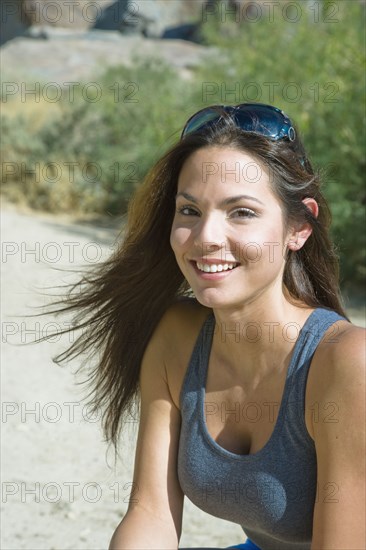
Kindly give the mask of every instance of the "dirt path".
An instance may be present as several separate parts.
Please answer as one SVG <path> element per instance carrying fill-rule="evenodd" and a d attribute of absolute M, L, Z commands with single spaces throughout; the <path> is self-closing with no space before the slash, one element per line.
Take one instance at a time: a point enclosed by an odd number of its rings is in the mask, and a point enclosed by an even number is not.
<path fill-rule="evenodd" d="M 1 549 L 58 549 L 106 549 L 114 529 L 127 509 L 132 479 L 136 425 L 129 425 L 123 435 L 120 459 L 114 469 L 113 452 L 106 456 L 107 447 L 103 441 L 99 425 L 81 402 L 82 390 L 75 382 L 76 363 L 60 369 L 51 359 L 69 345 L 69 336 L 34 345 L 34 338 L 65 328 L 67 319 L 51 317 L 23 318 L 18 316 L 37 313 L 35 306 L 45 304 L 45 298 L 36 290 L 72 281 L 69 275 L 56 270 L 75 268 L 108 256 L 111 252 L 119 229 L 118 224 L 89 222 L 73 223 L 72 217 L 35 214 L 27 210 L 3 204 L 1 216 L 2 260 L 1 264 L 2 306 L 2 534 Z M 225 546 L 242 542 L 244 538 L 240 527 L 207 515 L 185 499 L 184 524 L 180 546 Z"/>

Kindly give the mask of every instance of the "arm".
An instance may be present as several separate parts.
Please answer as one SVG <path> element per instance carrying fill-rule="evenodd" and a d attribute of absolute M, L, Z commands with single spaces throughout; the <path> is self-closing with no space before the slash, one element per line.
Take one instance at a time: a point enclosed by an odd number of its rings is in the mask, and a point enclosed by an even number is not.
<path fill-rule="evenodd" d="M 340 335 L 338 344 L 327 344 L 328 348 L 318 363 L 320 400 L 331 407 L 336 407 L 337 413 L 331 417 L 332 422 L 324 420 L 313 424 L 318 466 L 318 494 L 314 510 L 312 550 L 340 550 L 346 548 L 354 550 L 364 550 L 366 546 L 365 526 L 366 522 L 365 490 L 365 378 L 364 331 L 356 327 L 351 327 Z"/>
<path fill-rule="evenodd" d="M 180 487 L 177 474 L 177 459 L 180 428 L 180 412 L 172 401 L 168 387 L 164 359 L 164 341 L 170 336 L 173 312 L 168 310 L 159 323 L 146 349 L 141 366 L 140 381 L 141 405 L 141 413 L 135 460 L 133 486 L 137 488 L 135 496 L 137 502 L 130 502 L 128 510 L 114 534 L 110 544 L 110 550 L 126 549 L 177 549 L 181 532 L 184 495 Z"/>

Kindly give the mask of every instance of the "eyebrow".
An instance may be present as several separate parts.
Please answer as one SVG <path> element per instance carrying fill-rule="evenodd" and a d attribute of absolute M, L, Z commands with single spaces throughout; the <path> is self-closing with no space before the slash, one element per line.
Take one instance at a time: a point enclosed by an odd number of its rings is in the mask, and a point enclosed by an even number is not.
<path fill-rule="evenodd" d="M 224 199 L 219 205 L 220 206 L 225 206 L 236 202 L 242 199 L 245 199 L 254 201 L 262 205 L 264 205 L 265 204 L 258 199 L 249 195 L 243 194 Z M 179 196 L 182 196 L 188 200 L 198 205 L 198 201 L 195 197 L 188 193 L 184 192 L 180 192 L 175 195 L 176 200 Z"/>

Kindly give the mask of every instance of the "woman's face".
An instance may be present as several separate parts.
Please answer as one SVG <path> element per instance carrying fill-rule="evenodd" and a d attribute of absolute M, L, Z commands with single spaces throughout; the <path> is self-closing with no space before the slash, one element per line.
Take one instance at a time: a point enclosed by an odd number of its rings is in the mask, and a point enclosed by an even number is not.
<path fill-rule="evenodd" d="M 285 262 L 284 251 L 289 237 L 285 230 L 281 205 L 271 190 L 269 170 L 251 155 L 233 148 L 223 147 L 205 147 L 192 154 L 184 164 L 179 176 L 176 200 L 176 210 L 171 229 L 170 242 L 179 266 L 199 302 L 207 307 L 216 308 L 239 307 L 269 293 L 282 293 L 282 276 Z"/>

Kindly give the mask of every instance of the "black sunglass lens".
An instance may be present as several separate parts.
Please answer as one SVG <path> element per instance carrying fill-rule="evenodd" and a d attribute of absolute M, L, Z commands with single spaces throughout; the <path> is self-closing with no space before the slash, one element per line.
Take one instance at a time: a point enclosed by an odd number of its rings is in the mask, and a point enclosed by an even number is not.
<path fill-rule="evenodd" d="M 198 113 L 191 118 L 187 123 L 184 130 L 183 135 L 196 132 L 197 130 L 202 129 L 207 125 L 209 125 L 215 120 L 220 118 L 220 113 L 215 109 L 209 109 Z"/>
<path fill-rule="evenodd" d="M 284 122 L 284 118 L 282 114 L 274 110 L 261 107 L 256 108 L 237 110 L 234 115 L 240 128 L 241 128 L 249 132 L 254 132 L 274 139 L 287 135 L 282 133 Z"/>
<path fill-rule="evenodd" d="M 259 134 L 270 138 L 276 140 L 286 137 L 291 141 L 295 140 L 296 134 L 290 120 L 281 111 L 274 107 L 260 104 L 244 104 L 236 106 L 217 106 L 205 109 L 195 114 L 186 124 L 182 136 L 199 131 L 211 126 L 215 121 L 219 121 L 222 115 L 226 113 L 233 117 L 238 127 L 245 131 Z"/>

